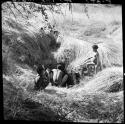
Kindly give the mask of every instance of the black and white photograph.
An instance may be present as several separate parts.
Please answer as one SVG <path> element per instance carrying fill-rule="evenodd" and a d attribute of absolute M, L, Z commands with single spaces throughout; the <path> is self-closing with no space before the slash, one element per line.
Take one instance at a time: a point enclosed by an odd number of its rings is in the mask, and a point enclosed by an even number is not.
<path fill-rule="evenodd" d="M 124 107 L 123 68 L 123 29 L 122 4 L 114 4 L 110 2 L 112 0 L 101 0 L 106 2 L 104 3 L 99 0 L 89 0 L 89 2 L 83 3 L 73 3 L 72 0 L 66 0 L 63 2 L 52 2 L 44 0 L 36 1 L 7 1 L 1 3 L 2 51 L 2 70 L 3 102 L 3 120 L 17 120 L 47 122 L 55 122 L 100 123 L 124 123 Z"/>

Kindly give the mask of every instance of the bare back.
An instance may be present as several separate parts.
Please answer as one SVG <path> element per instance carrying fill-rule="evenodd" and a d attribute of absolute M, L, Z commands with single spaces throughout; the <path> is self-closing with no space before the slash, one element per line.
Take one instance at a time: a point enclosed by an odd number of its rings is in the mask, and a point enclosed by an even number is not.
<path fill-rule="evenodd" d="M 62 82 L 63 72 L 61 70 L 57 69 L 53 69 L 52 72 L 53 70 L 53 79 L 54 83 L 59 84 Z"/>

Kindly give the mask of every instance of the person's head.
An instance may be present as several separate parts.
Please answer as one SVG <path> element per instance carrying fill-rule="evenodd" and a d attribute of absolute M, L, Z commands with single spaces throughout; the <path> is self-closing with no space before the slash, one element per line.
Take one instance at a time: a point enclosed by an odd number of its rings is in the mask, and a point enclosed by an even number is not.
<path fill-rule="evenodd" d="M 53 77 L 53 73 L 52 69 L 49 73 L 49 78 L 52 79 Z"/>
<path fill-rule="evenodd" d="M 54 33 L 55 40 L 56 39 L 57 39 L 59 35 L 59 32 L 55 30 L 53 33 Z"/>
<path fill-rule="evenodd" d="M 77 73 L 75 73 L 77 79 L 81 78 L 80 77 L 80 75 L 77 71 Z"/>
<path fill-rule="evenodd" d="M 62 69 L 62 68 L 61 64 L 57 64 L 57 69 L 63 70 Z"/>
<path fill-rule="evenodd" d="M 33 67 L 36 71 L 38 67 L 37 66 L 37 65 L 34 65 Z"/>
<path fill-rule="evenodd" d="M 45 30 L 43 29 L 45 28 L 41 27 L 41 31 Z"/>
<path fill-rule="evenodd" d="M 50 68 L 46 68 L 46 71 L 49 72 L 50 72 Z"/>
<path fill-rule="evenodd" d="M 44 70 L 44 67 L 42 66 L 38 66 L 37 71 L 37 72 L 39 75 L 43 74 Z"/>
<path fill-rule="evenodd" d="M 54 71 L 50 70 L 49 74 L 53 74 L 53 72 Z"/>
<path fill-rule="evenodd" d="M 98 46 L 99 45 L 93 45 L 92 47 L 94 52 L 97 52 Z"/>

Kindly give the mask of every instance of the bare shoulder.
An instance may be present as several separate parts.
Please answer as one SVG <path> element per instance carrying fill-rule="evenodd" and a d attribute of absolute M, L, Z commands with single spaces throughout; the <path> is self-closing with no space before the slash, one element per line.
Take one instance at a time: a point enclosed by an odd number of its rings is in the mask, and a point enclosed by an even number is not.
<path fill-rule="evenodd" d="M 40 77 L 41 76 L 37 75 L 34 80 L 35 80 L 36 83 L 39 79 Z"/>
<path fill-rule="evenodd" d="M 99 56 L 99 52 L 97 50 L 96 55 Z"/>
<path fill-rule="evenodd" d="M 54 72 L 58 69 L 52 69 L 53 73 Z"/>

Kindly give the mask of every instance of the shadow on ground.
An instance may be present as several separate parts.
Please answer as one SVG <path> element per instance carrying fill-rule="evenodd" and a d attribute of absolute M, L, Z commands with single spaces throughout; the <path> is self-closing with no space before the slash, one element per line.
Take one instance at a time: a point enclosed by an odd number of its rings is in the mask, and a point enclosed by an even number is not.
<path fill-rule="evenodd" d="M 59 97 L 66 97 L 67 93 L 62 92 L 58 92 L 58 90 L 50 89 L 45 89 L 44 92 L 45 93 L 52 95 L 55 95 Z"/>
<path fill-rule="evenodd" d="M 50 94 L 57 94 L 57 91 L 53 89 L 45 89 L 44 92 Z"/>

